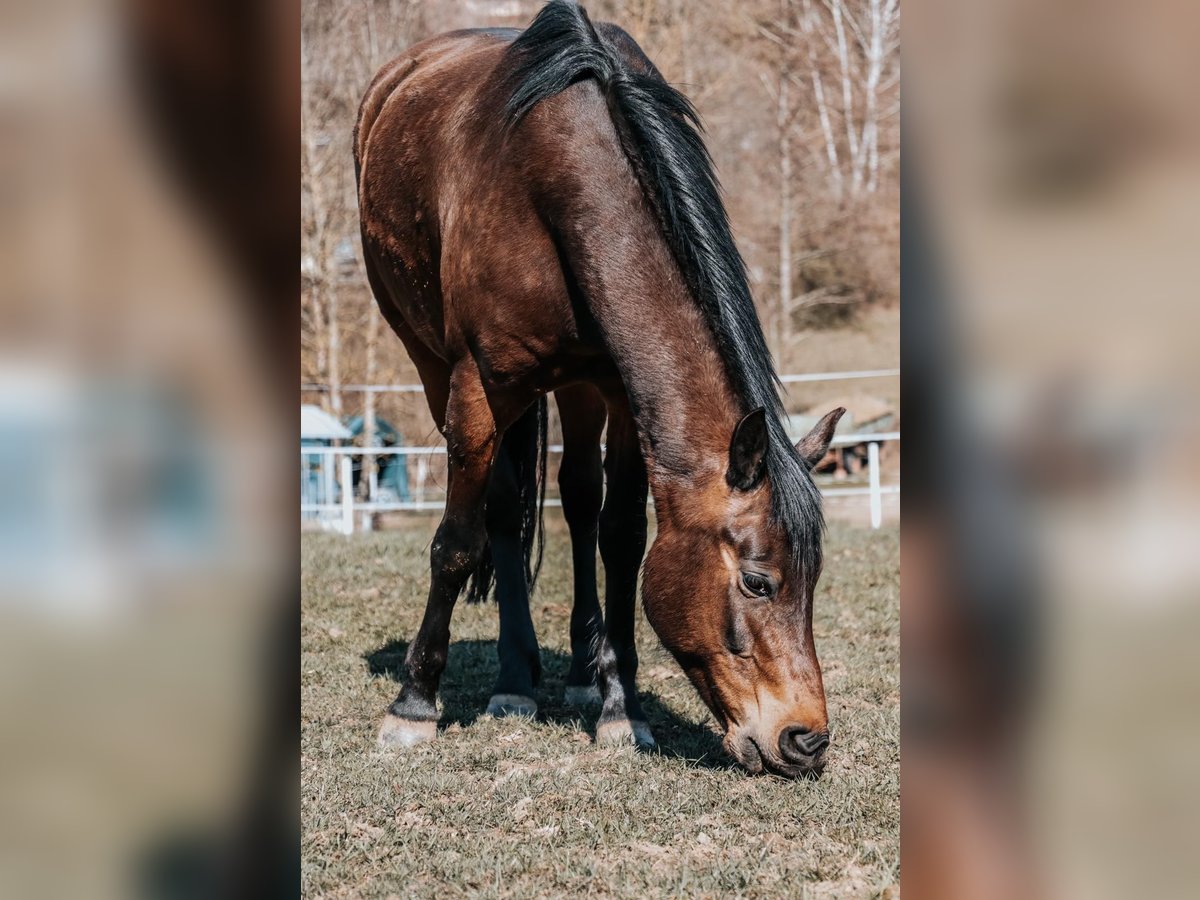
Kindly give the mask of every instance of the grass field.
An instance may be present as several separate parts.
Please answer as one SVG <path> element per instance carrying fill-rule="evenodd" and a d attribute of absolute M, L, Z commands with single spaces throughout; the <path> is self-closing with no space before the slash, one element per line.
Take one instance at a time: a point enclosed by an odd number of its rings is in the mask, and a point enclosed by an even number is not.
<path fill-rule="evenodd" d="M 444 731 L 435 743 L 394 755 L 375 750 L 375 728 L 397 689 L 395 675 L 423 607 L 433 520 L 402 530 L 356 537 L 303 534 L 302 731 L 302 877 L 305 896 L 682 896 L 892 897 L 899 893 L 899 542 L 896 528 L 872 531 L 831 522 L 813 626 L 825 673 L 833 743 L 823 779 L 797 782 L 745 775 L 724 757 L 706 709 L 644 620 L 639 620 L 640 690 L 660 753 L 598 748 L 591 739 L 595 713 L 563 707 L 561 697 L 568 660 L 567 624 L 571 602 L 569 547 L 557 514 L 551 511 L 545 565 L 533 604 L 543 663 L 539 721 L 482 717 L 496 671 L 497 609 L 459 604 L 442 692 Z"/>

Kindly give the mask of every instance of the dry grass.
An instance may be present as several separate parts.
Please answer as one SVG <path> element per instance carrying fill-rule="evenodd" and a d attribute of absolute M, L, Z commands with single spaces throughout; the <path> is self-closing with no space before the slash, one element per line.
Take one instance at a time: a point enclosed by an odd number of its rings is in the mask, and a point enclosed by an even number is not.
<path fill-rule="evenodd" d="M 561 896 L 577 892 L 606 896 L 759 896 L 864 897 L 894 894 L 899 872 L 899 698 L 898 533 L 831 524 L 814 625 L 825 671 L 834 741 L 826 776 L 815 782 L 748 776 L 729 766 L 701 702 L 643 620 L 639 624 L 643 701 L 662 750 L 655 755 L 599 748 L 592 741 L 593 718 L 560 705 L 567 664 L 570 567 L 566 535 L 554 514 L 535 611 L 544 669 L 539 722 L 481 717 L 495 674 L 496 608 L 459 606 L 444 691 L 443 735 L 433 744 L 393 756 L 374 750 L 374 734 L 381 714 L 396 692 L 394 674 L 423 607 L 432 519 L 401 531 L 349 538 L 317 534 L 303 535 L 302 740 L 303 887 L 306 896 Z"/>

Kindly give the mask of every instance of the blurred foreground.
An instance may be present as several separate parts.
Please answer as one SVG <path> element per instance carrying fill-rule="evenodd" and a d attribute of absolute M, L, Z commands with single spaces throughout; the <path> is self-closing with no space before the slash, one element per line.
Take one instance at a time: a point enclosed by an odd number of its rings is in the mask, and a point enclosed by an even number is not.
<path fill-rule="evenodd" d="M 903 884 L 910 896 L 944 898 L 1195 896 L 1194 849 L 1198 835 L 1200 639 L 1200 488 L 1196 342 L 1200 275 L 1200 110 L 1194 99 L 1200 14 L 1186 4 L 918 2 L 905 7 L 904 401 L 908 439 L 903 537 Z"/>
<path fill-rule="evenodd" d="M 280 435 L 292 436 L 295 317 L 287 313 L 295 294 L 295 15 L 279 3 L 230 16 L 205 4 L 5 3 L 0 86 L 0 677 L 3 760 L 0 776 L 0 896 L 180 896 L 295 894 L 295 765 L 279 749 L 278 715 L 295 735 L 295 581 L 292 547 L 294 453 L 283 467 L 273 455 Z"/>

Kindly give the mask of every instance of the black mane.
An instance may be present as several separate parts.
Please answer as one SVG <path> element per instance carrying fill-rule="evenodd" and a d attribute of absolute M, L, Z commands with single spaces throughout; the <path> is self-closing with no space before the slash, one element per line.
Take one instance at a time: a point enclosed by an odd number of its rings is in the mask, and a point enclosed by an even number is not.
<path fill-rule="evenodd" d="M 786 433 L 779 383 L 750 291 L 745 268 L 732 235 L 713 164 L 703 140 L 700 117 L 688 98 L 665 82 L 646 58 L 629 61 L 611 40 L 618 39 L 627 53 L 637 45 L 614 25 L 593 26 L 582 6 L 562 0 L 551 0 L 507 50 L 512 86 L 507 108 L 510 126 L 515 126 L 536 104 L 589 77 L 601 85 L 620 137 L 647 198 L 661 220 L 664 237 L 711 329 L 744 412 L 765 408 L 770 430 L 767 470 L 771 489 L 773 517 L 787 532 L 799 574 L 812 585 L 820 571 L 823 522 L 819 492 Z"/>

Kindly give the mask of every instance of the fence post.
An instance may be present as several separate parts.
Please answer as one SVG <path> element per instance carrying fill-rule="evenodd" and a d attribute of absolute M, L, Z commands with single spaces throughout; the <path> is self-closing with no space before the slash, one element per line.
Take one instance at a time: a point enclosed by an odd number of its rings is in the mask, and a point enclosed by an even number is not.
<path fill-rule="evenodd" d="M 877 529 L 881 527 L 882 519 L 882 499 L 880 479 L 879 452 L 879 444 L 871 441 L 868 445 L 868 458 L 870 502 L 870 514 L 872 528 Z"/>
<path fill-rule="evenodd" d="M 336 465 L 336 458 L 330 454 L 321 454 L 321 479 L 324 492 L 320 502 L 330 504 L 334 503 L 336 495 L 334 491 L 335 481 L 334 469 Z"/>
<path fill-rule="evenodd" d="M 342 516 L 342 531 L 346 536 L 354 533 L 354 507 L 352 472 L 352 464 L 349 454 L 342 455 L 341 464 Z"/>
<path fill-rule="evenodd" d="M 367 476 L 366 483 L 366 494 L 365 501 L 367 508 L 362 514 L 361 519 L 360 530 L 365 533 L 373 531 L 373 523 L 374 514 L 371 510 L 372 505 L 378 502 L 379 480 L 379 457 L 372 456 L 368 457 L 363 456 L 360 471 Z"/>

